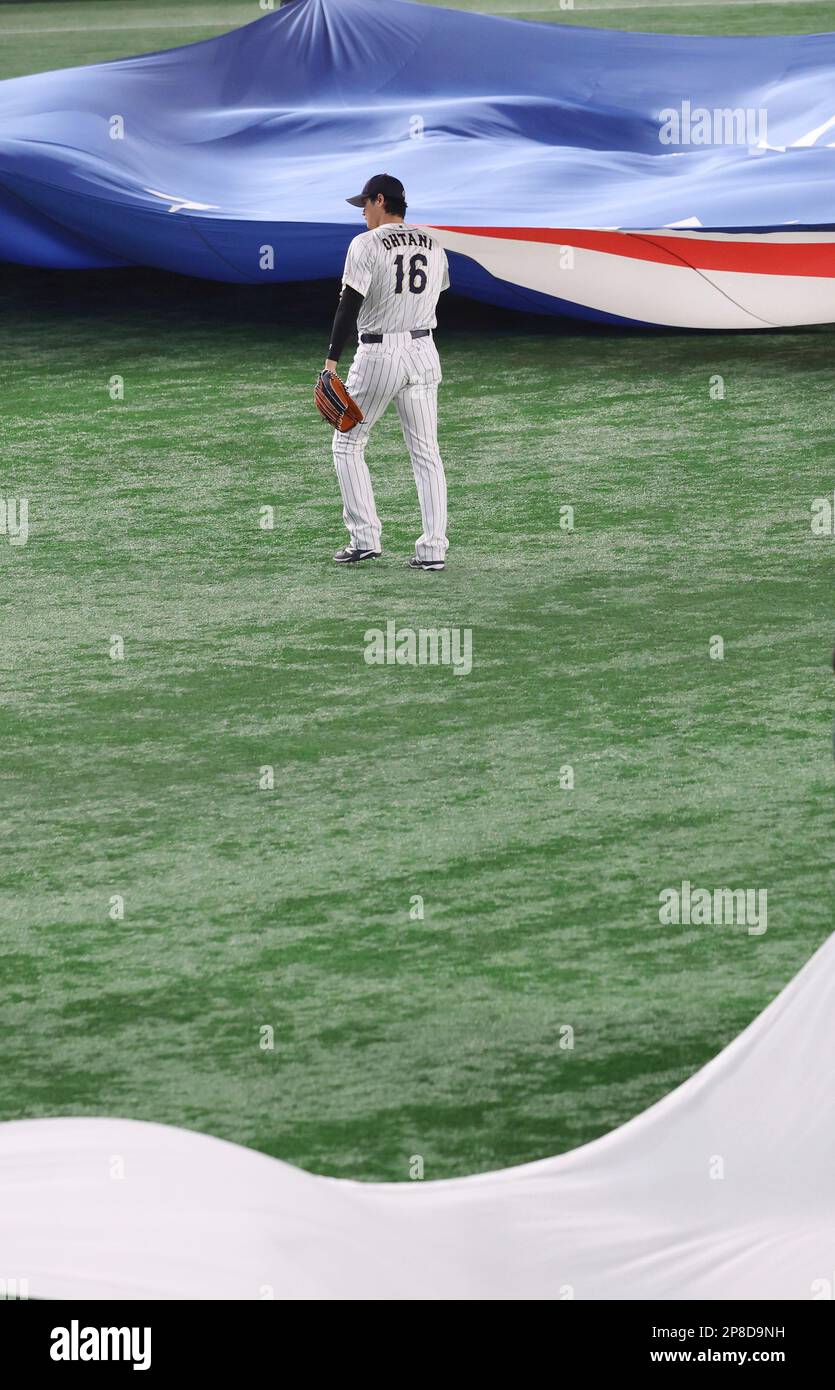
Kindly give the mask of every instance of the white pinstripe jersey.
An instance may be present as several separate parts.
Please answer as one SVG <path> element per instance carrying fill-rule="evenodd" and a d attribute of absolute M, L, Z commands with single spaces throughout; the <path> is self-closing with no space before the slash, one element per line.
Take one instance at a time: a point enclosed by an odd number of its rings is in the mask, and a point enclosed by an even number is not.
<path fill-rule="evenodd" d="M 440 293 L 449 287 L 448 263 L 445 251 L 428 229 L 410 226 L 404 223 L 385 223 L 354 238 L 348 249 L 342 283 L 351 287 L 364 296 L 357 320 L 358 332 L 393 333 L 436 326 L 436 306 Z"/>

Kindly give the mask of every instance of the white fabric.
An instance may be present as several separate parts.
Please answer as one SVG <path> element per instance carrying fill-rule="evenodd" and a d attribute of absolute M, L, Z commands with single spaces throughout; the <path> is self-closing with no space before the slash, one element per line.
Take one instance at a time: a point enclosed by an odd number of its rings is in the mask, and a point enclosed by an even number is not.
<path fill-rule="evenodd" d="M 833 1116 L 833 1059 L 835 1055 L 835 938 L 831 938 L 787 988 L 737 1040 L 684 1085 L 624 1127 L 572 1153 L 500 1172 L 447 1181 L 365 1184 L 310 1175 L 263 1155 L 196 1133 L 125 1120 L 81 1118 L 17 1121 L 0 1125 L 0 1262 L 4 1279 L 28 1279 L 30 1297 L 203 1298 L 346 1298 L 811 1299 L 835 1272 L 835 1120 Z"/>
<path fill-rule="evenodd" d="M 343 516 L 353 548 L 381 550 L 381 523 L 377 514 L 365 452 L 369 432 L 394 398 L 414 474 L 424 530 L 414 545 L 419 559 L 443 560 L 448 547 L 446 479 L 437 439 L 437 391 L 442 375 L 437 349 L 431 336 L 412 339 L 409 333 L 387 333 L 381 344 L 359 344 L 345 384 L 364 414 L 363 422 L 346 433 L 333 432 L 333 456 L 343 502 Z"/>

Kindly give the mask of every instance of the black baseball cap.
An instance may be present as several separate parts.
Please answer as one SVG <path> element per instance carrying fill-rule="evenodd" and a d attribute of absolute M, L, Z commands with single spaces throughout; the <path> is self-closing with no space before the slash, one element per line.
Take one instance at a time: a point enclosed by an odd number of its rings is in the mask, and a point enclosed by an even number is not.
<path fill-rule="evenodd" d="M 396 178 L 386 173 L 373 176 L 366 182 L 361 194 L 345 199 L 349 204 L 362 208 L 367 199 L 376 199 L 378 194 L 383 194 L 384 198 L 393 198 L 405 200 L 405 192 L 403 184 Z"/>

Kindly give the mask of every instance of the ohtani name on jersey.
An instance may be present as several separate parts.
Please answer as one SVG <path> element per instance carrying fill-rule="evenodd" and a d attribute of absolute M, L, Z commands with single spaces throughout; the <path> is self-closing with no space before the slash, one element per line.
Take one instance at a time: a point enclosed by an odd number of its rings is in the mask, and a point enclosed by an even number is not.
<path fill-rule="evenodd" d="M 380 238 L 382 245 L 387 249 L 393 249 L 399 246 L 418 246 L 433 249 L 433 240 L 427 235 L 422 233 L 402 232 L 394 232 Z"/>

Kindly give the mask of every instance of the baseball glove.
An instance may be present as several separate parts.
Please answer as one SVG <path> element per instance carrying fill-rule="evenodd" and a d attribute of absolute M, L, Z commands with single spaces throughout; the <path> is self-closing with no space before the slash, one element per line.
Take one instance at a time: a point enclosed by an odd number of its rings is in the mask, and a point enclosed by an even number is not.
<path fill-rule="evenodd" d="M 347 390 L 343 382 L 335 372 L 325 369 L 320 372 L 315 386 L 314 399 L 318 411 L 328 423 L 340 432 L 348 432 L 364 419 L 362 412 Z"/>

